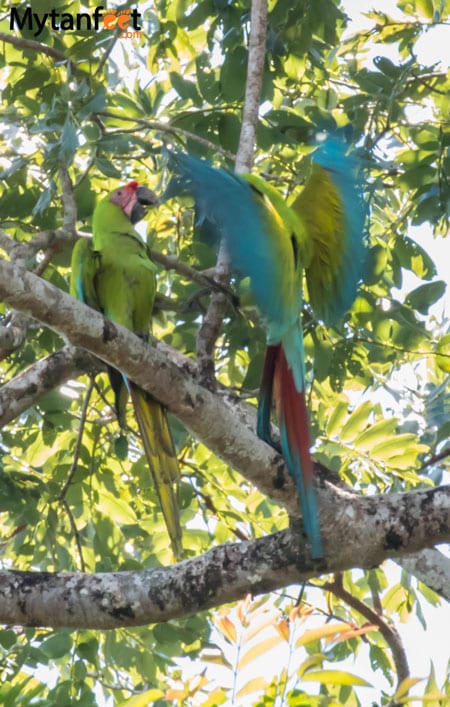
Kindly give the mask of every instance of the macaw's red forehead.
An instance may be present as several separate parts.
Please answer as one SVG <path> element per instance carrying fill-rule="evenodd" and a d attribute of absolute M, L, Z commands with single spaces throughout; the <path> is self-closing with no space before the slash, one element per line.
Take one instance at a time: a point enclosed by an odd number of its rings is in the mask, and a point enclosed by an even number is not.
<path fill-rule="evenodd" d="M 139 183 L 137 181 L 133 180 L 134 181 L 130 181 L 126 186 L 128 186 L 126 187 L 134 191 L 139 187 Z"/>

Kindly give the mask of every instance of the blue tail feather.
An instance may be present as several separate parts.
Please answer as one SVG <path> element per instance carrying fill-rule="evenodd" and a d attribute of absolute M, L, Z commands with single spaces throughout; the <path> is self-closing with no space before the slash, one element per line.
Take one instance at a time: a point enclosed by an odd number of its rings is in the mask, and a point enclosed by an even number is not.
<path fill-rule="evenodd" d="M 300 500 L 303 521 L 306 533 L 311 544 L 311 555 L 313 559 L 319 559 L 323 557 L 323 549 L 319 521 L 319 513 L 316 489 L 314 484 L 306 485 L 299 454 L 291 451 L 288 438 L 288 432 L 285 423 L 280 423 L 281 440 L 281 444 L 283 452 L 289 472 L 294 480 Z"/>

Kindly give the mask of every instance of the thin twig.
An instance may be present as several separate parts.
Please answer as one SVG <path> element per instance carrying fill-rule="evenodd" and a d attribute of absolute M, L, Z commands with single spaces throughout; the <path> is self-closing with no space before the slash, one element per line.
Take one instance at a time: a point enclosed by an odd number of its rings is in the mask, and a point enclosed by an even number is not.
<path fill-rule="evenodd" d="M 153 249 L 150 249 L 149 253 L 152 260 L 162 265 L 166 271 L 173 270 L 182 276 L 198 284 L 203 287 L 220 291 L 224 294 L 228 294 L 231 295 L 231 292 L 226 291 L 211 277 L 189 265 L 175 256 L 169 256 Z"/>
<path fill-rule="evenodd" d="M 99 64 L 95 73 L 97 75 L 101 74 L 106 63 L 116 43 L 119 36 L 118 32 L 116 31 L 110 41 L 103 55 L 100 60 Z"/>
<path fill-rule="evenodd" d="M 343 578 L 341 573 L 336 573 L 333 580 L 322 585 L 323 589 L 331 592 L 344 601 L 372 624 L 377 625 L 381 634 L 389 646 L 391 650 L 397 674 L 398 686 L 409 676 L 409 668 L 406 654 L 400 636 L 395 628 L 387 623 L 373 608 L 369 606 L 346 590 L 343 585 Z"/>
<path fill-rule="evenodd" d="M 86 568 L 80 536 L 71 510 L 65 497 L 62 501 L 62 505 L 69 519 L 69 521 L 73 533 L 79 556 L 80 564 L 80 568 L 81 572 L 85 572 Z"/>
<path fill-rule="evenodd" d="M 109 111 L 99 111 L 94 114 L 99 120 L 101 116 L 128 122 L 134 122 L 137 126 L 151 130 L 155 130 L 175 135 L 179 135 L 185 137 L 194 141 L 208 149 L 221 154 L 231 161 L 235 160 L 236 156 L 235 154 L 223 148 L 219 145 L 190 131 L 163 122 L 130 117 Z M 108 135 L 108 130 L 104 132 Z M 117 133 L 120 131 L 114 131 Z"/>
<path fill-rule="evenodd" d="M 76 65 L 61 52 L 56 49 L 38 41 L 2 32 L 0 32 L 0 40 L 11 44 L 20 49 L 30 49 L 38 53 L 43 54 L 51 58 L 56 62 L 66 63 L 73 73 L 76 69 Z"/>
<path fill-rule="evenodd" d="M 95 379 L 91 376 L 88 388 L 87 389 L 81 412 L 80 423 L 70 471 L 58 498 L 58 500 L 64 502 L 67 493 L 77 469 L 83 435 L 86 423 L 88 408 L 95 383 Z"/>
<path fill-rule="evenodd" d="M 420 468 L 419 473 L 424 470 L 428 467 L 434 465 L 443 460 L 450 457 L 450 447 L 448 447 L 439 453 L 431 456 L 424 462 Z"/>

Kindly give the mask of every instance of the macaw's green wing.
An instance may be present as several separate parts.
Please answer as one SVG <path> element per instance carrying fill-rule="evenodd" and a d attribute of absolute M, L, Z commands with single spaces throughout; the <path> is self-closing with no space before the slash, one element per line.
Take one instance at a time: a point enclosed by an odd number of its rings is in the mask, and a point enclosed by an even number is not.
<path fill-rule="evenodd" d="M 80 238 L 76 243 L 72 252 L 71 267 L 70 292 L 71 296 L 81 301 L 95 309 L 100 310 L 98 298 L 95 288 L 95 280 L 99 262 L 93 251 L 93 244 L 91 238 Z"/>
<path fill-rule="evenodd" d="M 103 313 L 103 308 L 98 289 L 101 266 L 101 255 L 93 250 L 93 242 L 91 238 L 80 238 L 75 245 L 72 254 L 71 265 L 70 294 L 75 298 L 83 302 L 94 309 Z M 113 367 L 108 366 L 108 374 L 115 397 L 115 409 L 120 426 L 124 427 L 126 423 L 126 407 L 128 396 L 127 382 L 125 377 Z"/>
<path fill-rule="evenodd" d="M 365 250 L 363 240 L 364 210 L 359 193 L 356 171 L 358 165 L 356 159 L 345 154 L 345 146 L 330 139 L 314 154 L 311 172 L 303 190 L 291 205 L 304 224 L 308 243 L 304 251 L 308 256 L 304 261 L 310 302 L 317 316 L 328 324 L 337 322 L 352 305 L 356 295 L 358 283 L 362 277 L 365 264 Z"/>

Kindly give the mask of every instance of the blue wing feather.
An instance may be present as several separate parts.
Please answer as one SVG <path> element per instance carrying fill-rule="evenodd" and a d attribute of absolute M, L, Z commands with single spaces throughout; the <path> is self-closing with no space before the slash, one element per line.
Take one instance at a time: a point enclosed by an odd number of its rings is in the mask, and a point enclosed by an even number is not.
<path fill-rule="evenodd" d="M 294 272 L 294 263 L 286 263 L 286 268 L 280 267 L 280 247 L 284 247 L 269 231 L 269 226 L 266 221 L 266 208 L 258 203 L 259 195 L 243 178 L 222 169 L 213 168 L 207 161 L 182 153 L 171 153 L 170 165 L 176 176 L 169 186 L 164 197 L 168 198 L 177 193 L 187 192 L 194 198 L 199 214 L 217 225 L 226 241 L 234 270 L 250 278 L 253 297 L 268 325 L 270 338 L 270 324 L 278 330 L 271 338 L 281 338 L 282 333 L 298 318 L 299 299 L 296 293 L 297 285 Z"/>

